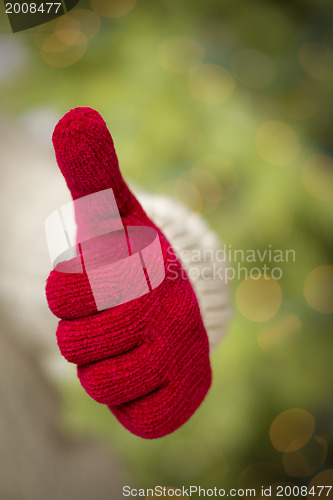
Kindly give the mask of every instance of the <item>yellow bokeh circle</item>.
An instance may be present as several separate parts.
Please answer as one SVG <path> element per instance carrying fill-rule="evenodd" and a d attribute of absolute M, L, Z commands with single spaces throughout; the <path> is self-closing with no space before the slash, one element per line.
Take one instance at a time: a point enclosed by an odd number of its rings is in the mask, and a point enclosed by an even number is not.
<path fill-rule="evenodd" d="M 85 52 L 87 47 L 87 38 L 82 32 L 75 30 L 60 30 L 60 37 L 56 33 L 48 36 L 43 43 L 41 47 L 41 55 L 46 62 L 52 66 L 59 67 L 64 67 L 72 65 L 81 59 Z"/>
<path fill-rule="evenodd" d="M 54 34 L 62 41 L 66 44 L 71 46 L 77 42 L 79 38 L 79 33 L 82 33 L 89 42 L 98 33 L 101 25 L 101 19 L 99 15 L 92 11 L 87 9 L 75 9 L 59 18 L 39 26 L 35 31 L 34 38 L 35 43 L 41 48 L 46 40 L 50 35 Z M 53 43 L 49 41 L 48 44 Z"/>
<path fill-rule="evenodd" d="M 81 35 L 81 24 L 79 20 L 69 15 L 64 15 L 66 16 L 61 16 L 55 27 L 54 33 L 57 38 L 69 46 L 76 45 Z M 45 45 L 43 43 L 44 47 L 45 49 Z"/>
<path fill-rule="evenodd" d="M 333 265 L 323 265 L 325 266 L 320 266 L 312 270 L 308 275 L 305 281 L 304 288 L 304 293 L 306 301 L 313 309 L 321 313 L 328 314 L 333 313 Z"/>
<path fill-rule="evenodd" d="M 252 464 L 245 468 L 240 475 L 237 481 L 237 487 L 243 489 L 257 489 L 259 492 L 262 486 L 266 487 L 270 486 L 276 482 L 281 483 L 281 479 L 283 472 L 277 464 L 273 462 L 265 461 L 260 461 Z"/>
<path fill-rule="evenodd" d="M 175 73 L 187 73 L 194 67 L 201 63 L 204 57 L 205 52 L 201 45 L 195 40 L 189 37 L 183 36 L 174 36 L 163 41 L 158 48 L 158 56 L 160 63 L 163 68 Z"/>
<path fill-rule="evenodd" d="M 136 0 L 90 0 L 90 3 L 93 10 L 100 15 L 107 18 L 115 18 L 120 17 L 130 12 L 136 4 Z"/>
<path fill-rule="evenodd" d="M 101 17 L 96 13 L 91 10 L 85 9 L 74 9 L 67 15 L 79 21 L 81 26 L 81 30 L 87 38 L 88 41 L 95 37 L 99 31 L 101 26 Z"/>
<path fill-rule="evenodd" d="M 169 181 L 160 186 L 157 190 L 157 193 L 169 196 L 174 198 L 178 200 L 192 210 L 197 212 L 201 212 L 203 204 L 202 198 L 200 193 L 196 186 L 191 182 L 180 179 Z"/>
<path fill-rule="evenodd" d="M 284 453 L 282 461 L 285 472 L 290 476 L 295 477 L 304 477 L 312 474 L 318 470 L 324 463 L 327 456 L 328 446 L 326 441 L 321 436 L 315 436 L 303 447 L 296 451 Z"/>
<path fill-rule="evenodd" d="M 218 205 L 222 199 L 222 187 L 217 177 L 211 172 L 200 168 L 195 167 L 186 171 L 182 174 L 181 179 L 193 185 L 200 194 L 202 207 L 201 211 L 206 214 L 212 212 Z"/>
<path fill-rule="evenodd" d="M 97 34 L 100 24 L 100 18 L 96 14 L 79 8 L 77 12 L 64 15 L 42 26 L 37 29 L 34 37 L 35 43 L 41 48 L 41 56 L 49 65 L 57 67 L 65 67 L 73 64 L 80 60 L 86 51 L 88 41 Z"/>
<path fill-rule="evenodd" d="M 301 322 L 295 314 L 291 313 L 287 313 L 281 318 L 280 318 L 271 325 L 259 331 L 257 335 L 258 344 L 264 351 L 274 355 L 280 355 L 284 356 L 289 354 L 295 347 L 300 339 L 302 328 Z"/>
<path fill-rule="evenodd" d="M 282 122 L 276 121 L 268 121 L 261 125 L 257 132 L 256 139 L 256 145 L 259 155 L 266 161 L 275 165 L 285 165 L 295 160 L 300 152 L 300 145 L 298 137 L 292 128 L 288 125 Z"/>
<path fill-rule="evenodd" d="M 304 43 L 299 52 L 299 56 L 300 62 L 305 72 L 315 80 L 324 81 L 329 81 L 333 79 L 333 50 L 326 45 L 319 43 Z"/>
<path fill-rule="evenodd" d="M 302 179 L 304 186 L 308 193 L 317 199 L 327 201 L 333 199 L 333 158 L 320 154 L 315 154 L 304 165 L 302 173 Z"/>
<path fill-rule="evenodd" d="M 56 21 L 51 21 L 48 23 L 42 24 L 41 26 L 37 27 L 33 37 L 34 41 L 39 48 L 41 48 L 44 42 L 49 35 L 54 33 L 54 28 L 56 24 Z"/>
<path fill-rule="evenodd" d="M 214 183 L 218 183 L 216 191 L 216 199 L 220 199 L 220 194 L 222 199 L 223 200 L 229 198 L 234 194 L 238 184 L 238 174 L 233 161 L 231 159 L 212 155 L 207 155 L 200 158 L 195 164 L 195 168 L 211 173 L 215 179 Z M 211 201 L 211 196 L 209 198 Z"/>
<path fill-rule="evenodd" d="M 309 500 L 323 498 L 330 500 L 333 500 L 333 468 L 327 469 L 318 473 L 311 481 L 308 486 L 308 492 L 307 499 Z"/>
<path fill-rule="evenodd" d="M 273 421 L 270 428 L 270 438 L 274 448 L 281 452 L 293 452 L 300 449 L 309 442 L 313 434 L 315 426 L 315 419 L 310 413 L 303 409 L 297 408 L 293 408 L 282 412 Z"/>
<path fill-rule="evenodd" d="M 213 105 L 221 104 L 229 99 L 233 92 L 235 87 L 235 83 L 230 73 L 226 69 L 221 66 L 213 64 L 201 64 L 192 69 L 189 75 L 189 87 L 192 94 L 197 100 L 206 104 Z"/>
<path fill-rule="evenodd" d="M 236 293 L 236 303 L 238 308 L 242 315 L 251 320 L 257 322 L 264 322 L 269 320 L 274 317 L 280 308 L 282 297 L 281 288 L 277 281 L 268 275 L 258 274 L 259 275 L 248 276 L 238 287 Z"/>

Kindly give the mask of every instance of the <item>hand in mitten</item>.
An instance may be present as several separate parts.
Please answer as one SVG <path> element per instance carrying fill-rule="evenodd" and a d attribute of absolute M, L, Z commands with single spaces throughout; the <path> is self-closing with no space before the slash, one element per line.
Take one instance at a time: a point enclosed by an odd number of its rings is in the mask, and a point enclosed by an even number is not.
<path fill-rule="evenodd" d="M 66 266 L 56 266 L 49 275 L 46 286 L 46 293 L 49 306 L 52 312 L 61 319 L 57 329 L 58 346 L 62 354 L 69 362 L 76 363 L 80 382 L 88 394 L 98 402 L 106 404 L 122 425 L 136 435 L 146 438 L 158 438 L 173 432 L 187 421 L 201 404 L 210 386 L 211 380 L 208 339 L 202 320 L 197 300 L 188 278 L 165 237 L 148 217 L 122 178 L 112 139 L 104 121 L 97 112 L 89 108 L 77 108 L 66 114 L 56 126 L 53 136 L 53 142 L 59 167 L 66 180 L 74 201 L 104 190 L 112 188 L 124 228 L 134 229 L 138 226 L 152 229 L 158 236 L 163 257 L 165 278 L 159 285 L 142 295 L 110 308 L 101 311 L 94 294 L 86 265 L 81 272 L 66 272 Z M 105 227 L 102 232 L 107 233 L 84 253 L 84 263 L 95 261 L 97 254 L 103 262 L 106 246 L 114 257 L 120 258 L 117 234 L 110 238 Z M 80 219 L 80 213 L 76 212 L 77 233 L 87 230 Z M 106 219 L 99 212 L 98 224 L 103 224 Z M 91 210 L 103 211 L 103 207 L 91 205 Z M 98 278 L 103 283 L 103 270 L 101 265 Z M 71 262 L 82 259 L 82 255 L 77 255 Z M 136 283 L 129 283 L 129 290 L 136 287 Z"/>

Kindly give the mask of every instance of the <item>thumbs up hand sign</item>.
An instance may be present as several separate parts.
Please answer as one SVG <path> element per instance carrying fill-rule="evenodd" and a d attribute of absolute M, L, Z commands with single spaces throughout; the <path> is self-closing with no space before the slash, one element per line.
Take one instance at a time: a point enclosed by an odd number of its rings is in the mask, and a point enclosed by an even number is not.
<path fill-rule="evenodd" d="M 211 378 L 208 340 L 194 291 L 180 263 L 163 234 L 147 216 L 121 176 L 112 139 L 104 121 L 97 112 L 89 108 L 76 108 L 65 115 L 54 129 L 53 140 L 57 162 L 73 197 L 77 230 L 78 254 L 68 261 L 57 264 L 47 279 L 46 294 L 50 309 L 60 320 L 57 330 L 58 345 L 62 354 L 69 362 L 76 363 L 78 376 L 83 387 L 94 400 L 107 406 L 123 426 L 136 435 L 150 439 L 161 437 L 173 432 L 187 421 L 201 404 L 210 386 Z"/>

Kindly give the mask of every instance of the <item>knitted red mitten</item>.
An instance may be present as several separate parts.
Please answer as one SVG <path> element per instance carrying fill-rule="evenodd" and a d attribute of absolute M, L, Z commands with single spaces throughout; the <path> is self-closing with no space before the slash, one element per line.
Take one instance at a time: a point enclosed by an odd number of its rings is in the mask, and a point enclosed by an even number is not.
<path fill-rule="evenodd" d="M 124 226 L 143 226 L 154 228 L 158 233 L 164 261 L 165 278 L 158 286 L 142 296 L 102 311 L 97 307 L 87 272 L 62 272 L 56 267 L 49 275 L 46 286 L 46 292 L 49 308 L 60 320 L 57 330 L 58 345 L 63 356 L 69 361 L 78 365 L 78 376 L 83 387 L 94 400 L 107 405 L 122 425 L 136 435 L 149 439 L 161 437 L 174 431 L 187 421 L 200 405 L 210 387 L 211 379 L 208 338 L 202 321 L 197 300 L 190 283 L 164 235 L 149 219 L 121 176 L 112 139 L 104 121 L 97 112 L 89 108 L 76 108 L 65 115 L 54 129 L 53 140 L 57 160 L 74 200 L 102 190 L 112 188 Z"/>

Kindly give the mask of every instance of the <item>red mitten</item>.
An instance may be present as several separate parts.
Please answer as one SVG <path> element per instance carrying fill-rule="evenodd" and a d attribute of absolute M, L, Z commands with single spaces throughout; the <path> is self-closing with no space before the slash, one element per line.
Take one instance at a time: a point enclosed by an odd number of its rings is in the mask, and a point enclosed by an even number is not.
<path fill-rule="evenodd" d="M 158 234 L 163 255 L 165 278 L 159 285 L 140 297 L 101 311 L 97 306 L 86 270 L 82 272 L 63 272 L 56 266 L 49 276 L 45 287 L 49 308 L 60 320 L 57 330 L 58 345 L 63 356 L 70 362 L 77 364 L 80 382 L 88 394 L 96 401 L 107 405 L 122 425 L 136 435 L 151 439 L 164 436 L 174 431 L 186 422 L 201 404 L 211 384 L 208 338 L 203 324 L 197 300 L 189 280 L 165 237 L 148 217 L 122 178 L 112 139 L 104 121 L 97 112 L 89 108 L 76 108 L 65 115 L 54 129 L 53 140 L 57 161 L 74 200 L 104 190 L 112 188 L 124 226 L 143 226 L 155 229 Z M 87 258 L 95 259 L 94 254 L 102 254 L 108 241 L 106 237 Z M 110 244 L 116 255 L 117 241 L 113 239 Z M 79 234 L 81 224 L 76 213 Z"/>

